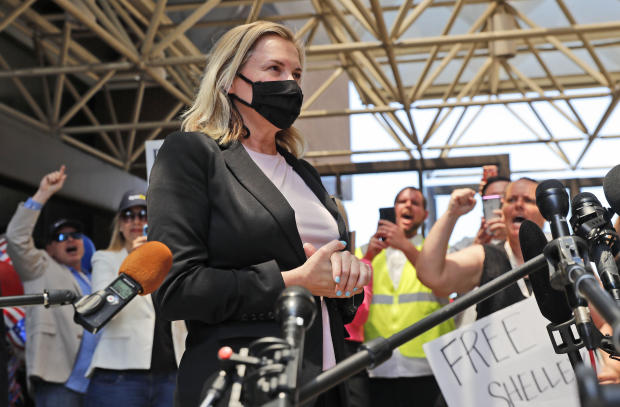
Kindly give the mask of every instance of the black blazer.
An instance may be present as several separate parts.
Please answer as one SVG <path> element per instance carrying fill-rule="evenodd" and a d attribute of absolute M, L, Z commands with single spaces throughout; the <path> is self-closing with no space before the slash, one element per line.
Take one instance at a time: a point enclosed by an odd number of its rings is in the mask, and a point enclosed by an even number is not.
<path fill-rule="evenodd" d="M 165 319 L 188 321 L 188 335 L 185 352 L 178 372 L 176 406 L 196 406 L 205 380 L 219 369 L 216 353 L 221 346 L 243 347 L 255 339 L 266 336 L 281 336 L 280 328 L 273 315 L 275 300 L 284 288 L 281 272 L 301 266 L 306 258 L 296 225 L 294 211 L 280 192 L 256 165 L 239 142 L 222 147 L 205 134 L 176 132 L 168 136 L 158 153 L 151 175 L 147 196 L 149 227 L 149 239 L 164 242 L 173 252 L 173 267 L 154 297 L 155 305 Z M 336 205 L 325 190 L 316 171 L 309 163 L 297 159 L 287 152 L 278 150 L 338 222 L 340 240 L 348 241 L 348 233 Z M 351 321 L 361 298 L 326 300 L 337 361 L 344 357 L 344 324 Z M 320 373 L 322 366 L 322 320 L 319 306 L 314 324 L 307 332 L 303 376 L 305 381 Z M 346 391 L 342 388 L 341 395 L 346 406 Z"/>

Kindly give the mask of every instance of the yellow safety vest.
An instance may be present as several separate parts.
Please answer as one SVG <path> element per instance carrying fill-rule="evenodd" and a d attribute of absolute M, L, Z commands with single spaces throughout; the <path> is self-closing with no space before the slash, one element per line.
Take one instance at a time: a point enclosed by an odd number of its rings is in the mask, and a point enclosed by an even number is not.
<path fill-rule="evenodd" d="M 435 311 L 449 301 L 435 296 L 430 289 L 422 284 L 417 277 L 415 268 L 410 262 L 406 261 L 399 284 L 396 291 L 388 272 L 385 249 L 372 260 L 373 272 L 372 301 L 370 306 L 368 319 L 364 327 L 365 340 L 369 341 L 377 337 L 388 337 L 411 325 Z M 407 357 L 418 358 L 425 357 L 422 345 L 439 337 L 455 328 L 453 319 L 449 319 L 427 331 L 398 348 L 401 354 Z M 363 256 L 358 248 L 358 257 Z"/>

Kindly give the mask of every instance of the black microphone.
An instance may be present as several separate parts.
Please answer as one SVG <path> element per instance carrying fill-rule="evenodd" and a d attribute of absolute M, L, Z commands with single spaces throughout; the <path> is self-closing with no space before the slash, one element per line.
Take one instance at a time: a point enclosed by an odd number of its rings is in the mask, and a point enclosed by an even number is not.
<path fill-rule="evenodd" d="M 568 195 L 564 187 L 559 181 L 553 179 L 544 181 L 537 186 L 536 193 L 536 203 L 542 216 L 549 221 L 552 234 L 554 240 L 545 249 L 545 256 L 552 264 L 550 271 L 550 280 L 553 288 L 560 290 L 574 281 L 574 277 L 569 274 L 577 269 L 585 271 L 585 265 L 589 264 L 589 260 L 583 258 L 583 254 L 587 254 L 587 246 L 585 240 L 571 236 L 566 218 L 569 207 L 569 200 Z M 566 263 L 570 260 L 571 264 L 566 267 L 555 267 L 561 263 Z"/>
<path fill-rule="evenodd" d="M 53 305 L 66 305 L 74 303 L 79 296 L 74 292 L 69 290 L 55 289 L 51 289 L 49 290 L 44 290 L 44 292 L 39 294 L 30 294 L 14 296 L 8 296 L 0 297 L 0 308 L 19 306 L 43 305 L 47 308 Z"/>
<path fill-rule="evenodd" d="M 615 167 L 610 170 L 607 174 L 604 179 L 603 187 L 605 196 L 609 204 L 616 214 L 620 215 L 620 165 L 616 165 Z"/>
<path fill-rule="evenodd" d="M 584 341 L 576 338 L 572 330 L 575 320 L 565 292 L 552 288 L 549 277 L 549 265 L 545 264 L 528 275 L 530 280 L 535 298 L 542 315 L 552 323 L 547 325 L 547 330 L 556 354 L 567 354 L 572 366 L 576 366 L 583 362 L 578 349 L 584 346 Z M 541 229 L 532 221 L 526 220 L 521 223 L 519 234 L 519 239 L 524 260 L 527 261 L 539 255 L 547 244 L 547 240 Z M 580 337 L 589 337 L 594 327 L 591 323 L 579 326 Z M 558 334 L 562 341 L 558 343 L 557 337 L 554 333 Z"/>
<path fill-rule="evenodd" d="M 281 323 L 283 337 L 290 346 L 290 356 L 287 361 L 285 371 L 277 378 L 282 385 L 279 389 L 283 392 L 277 397 L 281 400 L 288 400 L 294 405 L 298 405 L 299 399 L 299 390 L 301 374 L 302 362 L 304 351 L 304 341 L 306 329 L 312 325 L 316 316 L 316 303 L 313 296 L 306 288 L 299 286 L 292 286 L 285 289 L 280 295 L 277 300 L 275 309 L 276 317 Z"/>
<path fill-rule="evenodd" d="M 537 303 L 542 315 L 551 322 L 557 324 L 565 322 L 569 320 L 573 317 L 571 308 L 569 307 L 565 293 L 552 288 L 549 279 L 549 269 L 547 263 L 534 272 L 530 273 L 529 277 Z M 543 253 L 543 250 L 547 243 L 547 240 L 544 234 L 537 224 L 529 220 L 524 220 L 521 224 L 519 232 L 519 238 L 524 261 L 527 261 Z"/>
<path fill-rule="evenodd" d="M 278 298 L 275 309 L 277 318 L 281 324 L 284 339 L 294 348 L 302 347 L 305 330 L 312 325 L 316 316 L 316 304 L 313 296 L 308 290 L 300 286 L 292 286 L 285 289 Z"/>
<path fill-rule="evenodd" d="M 551 231 L 554 239 L 564 236 L 569 236 L 570 232 L 566 218 L 569 208 L 569 202 L 568 195 L 563 185 L 557 180 L 552 179 L 544 181 L 537 186 L 536 193 L 536 203 L 542 216 L 550 222 Z"/>
<path fill-rule="evenodd" d="M 572 216 L 570 220 L 574 233 L 587 241 L 590 255 L 595 264 L 604 287 L 616 301 L 620 303 L 620 278 L 614 257 L 618 251 L 618 235 L 612 225 L 610 211 L 603 207 L 594 194 L 588 192 L 584 192 L 575 196 L 572 201 Z"/>
<path fill-rule="evenodd" d="M 573 311 L 577 328 L 581 338 L 585 343 L 587 349 L 591 350 L 596 348 L 595 330 L 586 301 L 577 295 L 576 291 L 571 284 L 585 276 L 591 277 L 586 271 L 586 265 L 590 263 L 586 255 L 584 261 L 584 252 L 587 256 L 587 246 L 583 239 L 571 236 L 566 217 L 569 207 L 569 197 L 564 187 L 559 181 L 552 179 L 541 182 L 536 189 L 536 203 L 543 217 L 549 221 L 554 240 L 544 249 L 545 255 L 552 265 L 550 276 L 550 285 L 557 290 L 564 290 L 569 304 Z"/>

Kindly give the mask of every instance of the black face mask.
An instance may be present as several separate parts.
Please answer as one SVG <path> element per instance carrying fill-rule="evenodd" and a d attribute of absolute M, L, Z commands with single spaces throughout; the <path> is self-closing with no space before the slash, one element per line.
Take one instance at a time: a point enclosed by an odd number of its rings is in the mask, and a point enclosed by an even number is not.
<path fill-rule="evenodd" d="M 264 82 L 260 81 L 253 82 L 239 72 L 238 76 L 246 82 L 252 85 L 252 90 L 253 94 L 251 104 L 233 94 L 228 95 L 241 103 L 256 110 L 258 113 L 279 129 L 285 129 L 290 127 L 299 115 L 303 100 L 303 94 L 297 82 L 293 80 L 275 81 L 268 81 Z"/>

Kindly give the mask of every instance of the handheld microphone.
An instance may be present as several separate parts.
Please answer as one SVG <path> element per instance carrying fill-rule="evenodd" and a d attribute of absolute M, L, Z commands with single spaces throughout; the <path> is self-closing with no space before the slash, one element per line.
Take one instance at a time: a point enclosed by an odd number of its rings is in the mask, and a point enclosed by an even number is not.
<path fill-rule="evenodd" d="M 574 233 L 587 241 L 589 248 L 589 253 L 596 265 L 600 277 L 604 287 L 616 301 L 620 303 L 620 278 L 614 257 L 618 251 L 618 235 L 612 225 L 610 212 L 602 206 L 599 200 L 592 193 L 584 192 L 575 196 L 572 201 L 572 216 L 570 220 Z"/>
<path fill-rule="evenodd" d="M 75 308 L 74 320 L 90 332 L 95 333 L 133 299 L 137 294 L 146 295 L 151 293 L 159 287 L 172 266 L 172 254 L 167 246 L 160 242 L 152 241 L 146 243 L 135 250 L 126 257 L 119 269 L 119 276 L 105 288 L 83 298 L 74 304 Z"/>
<path fill-rule="evenodd" d="M 604 179 L 603 186 L 605 196 L 610 206 L 616 214 L 620 215 L 620 165 L 616 165 L 615 167 L 610 170 L 607 174 Z"/>

